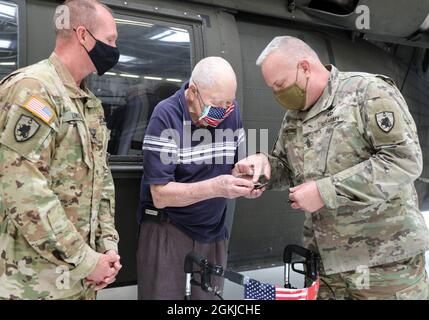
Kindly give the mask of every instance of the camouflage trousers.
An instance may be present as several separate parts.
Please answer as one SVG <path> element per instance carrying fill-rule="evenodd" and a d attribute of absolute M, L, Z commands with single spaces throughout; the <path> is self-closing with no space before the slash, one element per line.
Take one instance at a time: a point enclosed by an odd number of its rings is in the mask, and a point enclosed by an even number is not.
<path fill-rule="evenodd" d="M 58 299 L 61 300 L 96 300 L 97 292 L 93 291 L 95 290 L 88 289 L 86 289 L 81 292 L 72 296 L 62 299 Z M 1 298 L 0 298 L 0 300 L 6 300 Z"/>
<path fill-rule="evenodd" d="M 318 296 L 318 300 L 323 300 L 334 299 L 334 292 L 336 300 L 429 300 L 429 287 L 428 280 L 425 268 L 425 254 L 420 254 L 411 258 L 391 263 L 355 271 L 321 276 L 320 288 Z M 324 280 L 329 286 L 325 285 Z"/>
<path fill-rule="evenodd" d="M 96 300 L 97 294 L 94 290 L 86 288 L 83 291 L 77 294 L 60 300 Z"/>

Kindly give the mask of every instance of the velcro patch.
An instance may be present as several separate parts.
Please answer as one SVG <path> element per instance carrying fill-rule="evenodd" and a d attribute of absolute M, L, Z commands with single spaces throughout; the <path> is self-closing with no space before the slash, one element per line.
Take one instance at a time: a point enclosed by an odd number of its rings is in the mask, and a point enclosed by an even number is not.
<path fill-rule="evenodd" d="M 376 114 L 376 121 L 378 126 L 383 132 L 388 133 L 393 129 L 395 122 L 394 112 L 384 111 Z"/>
<path fill-rule="evenodd" d="M 34 115 L 39 118 L 47 124 L 48 124 L 52 123 L 55 118 L 55 114 L 53 110 L 49 104 L 45 101 L 39 97 L 32 96 L 24 103 L 23 107 L 33 114 Z"/>
<path fill-rule="evenodd" d="M 391 145 L 400 143 L 404 141 L 406 137 L 407 126 L 404 120 L 404 114 L 399 105 L 392 99 L 383 98 L 379 98 L 368 101 L 368 107 L 370 123 L 370 130 L 372 135 L 374 147 L 378 147 L 384 145 Z"/>
<path fill-rule="evenodd" d="M 40 125 L 36 120 L 31 117 L 25 115 L 21 115 L 17 123 L 16 122 L 15 128 L 14 135 L 17 142 L 23 142 L 27 141 L 33 137 L 36 134 L 40 127 Z"/>

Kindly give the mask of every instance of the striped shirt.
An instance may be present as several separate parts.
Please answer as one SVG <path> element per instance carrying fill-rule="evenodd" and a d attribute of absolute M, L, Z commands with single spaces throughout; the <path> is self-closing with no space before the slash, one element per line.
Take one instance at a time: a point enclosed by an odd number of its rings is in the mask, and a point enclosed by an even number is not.
<path fill-rule="evenodd" d="M 216 128 L 199 128 L 191 120 L 184 94 L 188 84 L 186 84 L 171 97 L 159 103 L 156 107 L 149 122 L 143 144 L 144 174 L 142 181 L 140 205 L 140 209 L 153 207 L 150 189 L 150 184 L 166 184 L 173 181 L 183 183 L 191 183 L 210 179 L 223 174 L 230 174 L 234 164 L 238 160 L 239 148 L 245 148 L 245 136 L 237 102 L 235 101 L 235 110 Z M 227 200 L 223 198 L 216 198 L 203 201 L 186 207 L 176 208 L 165 208 L 164 210 L 175 225 L 194 240 L 205 243 L 222 240 L 228 237 L 224 224 Z"/>

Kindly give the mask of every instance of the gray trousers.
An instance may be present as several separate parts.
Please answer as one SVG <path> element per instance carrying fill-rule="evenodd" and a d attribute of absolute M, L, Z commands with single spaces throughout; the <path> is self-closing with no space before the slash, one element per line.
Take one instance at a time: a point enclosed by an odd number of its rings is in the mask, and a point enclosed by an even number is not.
<path fill-rule="evenodd" d="M 161 222 L 163 223 L 149 222 L 146 221 L 141 224 L 137 254 L 138 298 L 141 300 L 183 300 L 185 295 L 185 283 L 184 262 L 186 254 L 194 250 L 211 263 L 226 267 L 227 257 L 227 239 L 213 243 L 204 244 L 194 241 L 171 223 Z M 198 286 L 192 286 L 192 300 L 210 300 L 217 299 L 214 295 L 206 293 Z M 223 288 L 223 278 L 212 276 L 211 281 L 213 287 L 216 286 L 222 290 Z M 195 277 L 198 282 L 199 277 Z"/>

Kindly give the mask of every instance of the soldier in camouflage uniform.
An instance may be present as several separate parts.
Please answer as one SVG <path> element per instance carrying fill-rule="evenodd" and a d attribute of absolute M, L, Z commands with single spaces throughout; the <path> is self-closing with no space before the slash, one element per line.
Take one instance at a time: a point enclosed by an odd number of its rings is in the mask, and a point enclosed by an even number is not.
<path fill-rule="evenodd" d="M 234 169 L 235 174 L 254 174 L 255 182 L 261 173 L 270 178 L 271 188 L 282 189 L 290 188 L 289 198 L 292 208 L 305 210 L 304 243 L 306 247 L 319 253 L 322 260 L 322 278 L 328 285 L 321 283 L 319 299 L 330 299 L 335 295 L 337 299 L 429 299 L 424 253 L 429 247 L 429 237 L 425 222 L 418 208 L 418 199 L 413 183 L 422 172 L 422 156 L 415 124 L 404 99 L 392 80 L 384 76 L 365 73 L 340 72 L 333 66 L 323 66 L 314 51 L 301 40 L 291 37 L 278 37 L 271 42 L 258 59 L 266 82 L 273 89 L 278 102 L 288 109 L 283 121 L 275 147 L 270 155 L 258 154 L 239 162 Z"/>
<path fill-rule="evenodd" d="M 114 224 L 114 188 L 112 176 L 107 164 L 107 148 L 109 132 L 104 121 L 104 113 L 100 100 L 95 97 L 82 82 L 83 78 L 96 70 L 100 72 L 100 65 L 108 66 L 102 60 L 94 58 L 94 51 L 101 48 L 86 30 L 90 29 L 93 34 L 101 39 L 110 39 L 113 48 L 117 35 L 115 22 L 109 10 L 95 1 L 73 0 L 65 3 L 70 8 L 71 22 L 76 31 L 57 31 L 57 44 L 54 52 L 49 59 L 15 72 L 2 80 L 0 87 L 0 299 L 93 299 L 96 291 L 113 282 L 121 266 L 118 254 L 118 236 Z M 88 24 L 88 19 L 93 19 L 100 27 Z"/>

